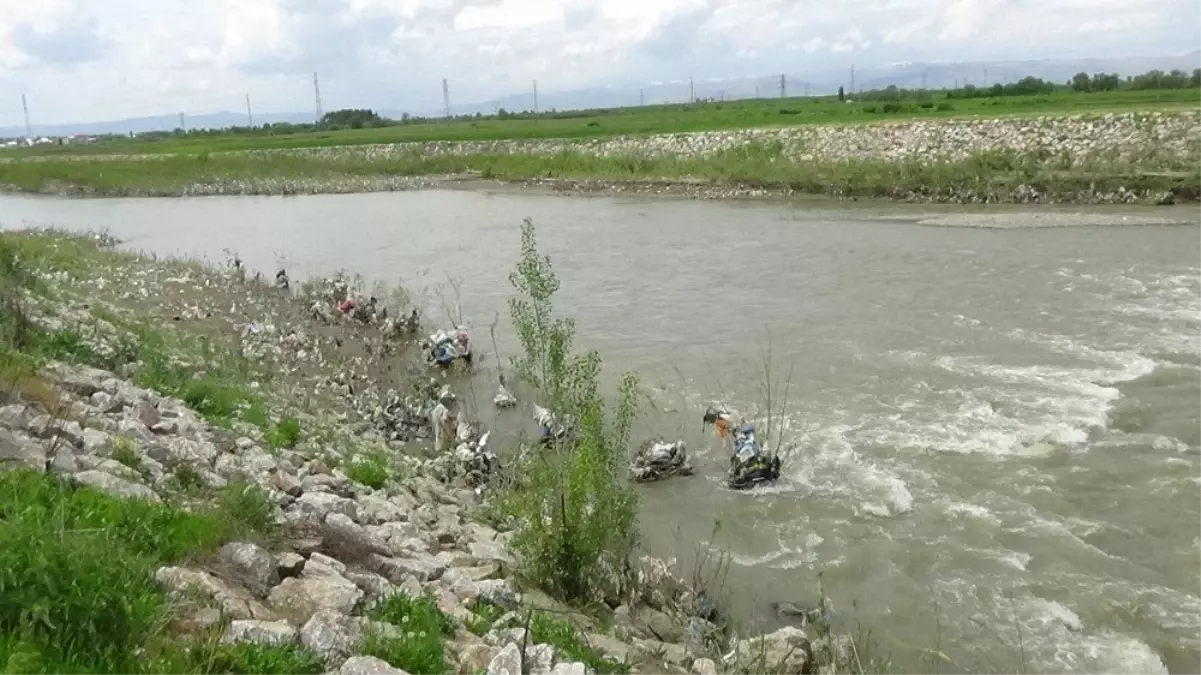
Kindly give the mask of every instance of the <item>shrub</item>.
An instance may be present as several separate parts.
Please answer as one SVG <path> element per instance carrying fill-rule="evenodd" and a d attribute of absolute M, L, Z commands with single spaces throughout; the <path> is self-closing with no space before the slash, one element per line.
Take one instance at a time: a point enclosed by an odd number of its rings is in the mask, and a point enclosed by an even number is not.
<path fill-rule="evenodd" d="M 636 377 L 628 373 L 621 379 L 617 404 L 609 417 L 598 386 L 602 360 L 595 351 L 573 355 L 574 321 L 554 316 L 552 298 L 560 287 L 549 258 L 538 254 L 533 223 L 527 218 L 523 223 L 521 257 L 509 279 L 520 295 L 510 300 L 510 312 L 524 355 L 513 359 L 513 370 L 539 393 L 543 405 L 573 426 L 569 438 L 533 455 L 521 469 L 524 485 L 504 495 L 505 509 L 518 524 L 512 544 L 522 553 L 524 577 L 568 602 L 587 604 L 599 600 L 622 581 L 637 540 L 637 493 L 618 476 L 627 455 L 628 436 L 635 410 Z"/>

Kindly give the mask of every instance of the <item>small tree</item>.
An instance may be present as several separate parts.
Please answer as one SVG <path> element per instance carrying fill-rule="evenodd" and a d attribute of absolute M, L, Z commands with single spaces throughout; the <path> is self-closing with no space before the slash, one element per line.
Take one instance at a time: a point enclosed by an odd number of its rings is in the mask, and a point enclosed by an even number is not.
<path fill-rule="evenodd" d="M 838 89 L 838 99 L 841 103 L 845 101 L 845 94 L 844 89 L 841 85 Z"/>
<path fill-rule="evenodd" d="M 637 379 L 627 372 L 621 379 L 616 404 L 608 415 L 599 387 L 601 360 L 598 352 L 571 353 L 575 329 L 572 319 L 554 317 L 552 298 L 560 287 L 549 258 L 538 253 L 533 222 L 528 218 L 523 222 L 521 257 L 509 280 L 520 295 L 510 301 L 511 318 L 524 354 L 512 360 L 513 369 L 522 380 L 536 390 L 544 405 L 562 420 L 569 421 L 573 428 L 567 439 L 531 456 L 521 468 L 522 484 L 505 496 L 506 509 L 518 522 L 513 544 L 522 555 L 525 577 L 568 602 L 584 604 L 602 599 L 606 592 L 619 591 L 630 556 L 637 544 L 637 493 L 618 476 L 624 462 L 635 409 Z"/>

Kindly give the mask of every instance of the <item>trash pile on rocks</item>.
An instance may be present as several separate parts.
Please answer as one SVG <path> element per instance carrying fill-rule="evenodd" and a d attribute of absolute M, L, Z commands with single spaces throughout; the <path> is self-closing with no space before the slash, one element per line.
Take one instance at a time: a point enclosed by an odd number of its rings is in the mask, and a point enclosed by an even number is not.
<path fill-rule="evenodd" d="M 653 482 L 676 476 L 693 475 L 694 469 L 688 461 L 684 440 L 668 442 L 660 438 L 645 441 L 638 449 L 629 467 L 631 479 L 637 482 Z"/>

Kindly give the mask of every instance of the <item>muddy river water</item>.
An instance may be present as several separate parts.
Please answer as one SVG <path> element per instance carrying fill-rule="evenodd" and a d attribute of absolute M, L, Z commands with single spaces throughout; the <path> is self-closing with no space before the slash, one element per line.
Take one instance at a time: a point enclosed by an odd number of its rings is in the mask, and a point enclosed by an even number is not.
<path fill-rule="evenodd" d="M 347 268 L 373 280 L 425 288 L 433 305 L 448 297 L 446 274 L 459 278 L 459 301 L 482 350 L 492 351 L 487 327 L 500 312 L 497 336 L 502 356 L 515 353 L 505 305 L 523 217 L 537 222 L 540 247 L 552 256 L 563 286 L 558 306 L 576 318 L 580 344 L 600 349 L 609 372 L 635 368 L 654 397 L 640 429 L 687 439 L 698 474 L 644 488 L 643 536 L 653 552 L 689 560 L 721 521 L 715 542 L 734 554 L 726 586 L 738 615 L 767 620 L 771 600 L 813 602 L 820 582 L 845 626 L 867 626 L 902 671 L 1197 672 L 1201 662 L 1201 236 L 1196 210 L 1170 212 L 1193 222 L 1174 226 L 980 228 L 920 225 L 912 220 L 927 208 L 643 200 L 433 190 L 408 193 L 280 198 L 94 200 L 0 197 L 0 223 L 108 229 L 137 249 L 222 259 L 225 248 L 237 250 L 250 267 L 270 272 L 285 263 L 294 280 Z M 785 480 L 765 492 L 732 493 L 721 483 L 727 457 L 699 425 L 705 403 L 716 398 L 751 416 L 762 403 L 763 360 L 768 351 L 776 379 L 791 378 L 787 415 Z"/>

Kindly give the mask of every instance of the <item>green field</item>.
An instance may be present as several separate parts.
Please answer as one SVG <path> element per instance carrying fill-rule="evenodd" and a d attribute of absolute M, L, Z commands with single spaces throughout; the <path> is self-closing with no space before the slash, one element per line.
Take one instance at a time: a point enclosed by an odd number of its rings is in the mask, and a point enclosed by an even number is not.
<path fill-rule="evenodd" d="M 1059 91 L 1044 95 L 949 98 L 934 93 L 923 100 L 840 102 L 834 97 L 740 100 L 736 101 L 661 105 L 526 116 L 515 119 L 486 118 L 424 121 L 385 127 L 273 134 L 271 130 L 245 130 L 218 135 L 197 135 L 161 140 L 122 139 L 91 144 L 52 146 L 0 151 L 0 156 L 127 154 L 196 154 L 228 151 L 436 141 L 478 141 L 512 139 L 583 138 L 821 124 L 848 124 L 932 118 L 1092 113 L 1196 109 L 1201 107 L 1201 88 L 1140 91 L 1086 92 Z"/>

